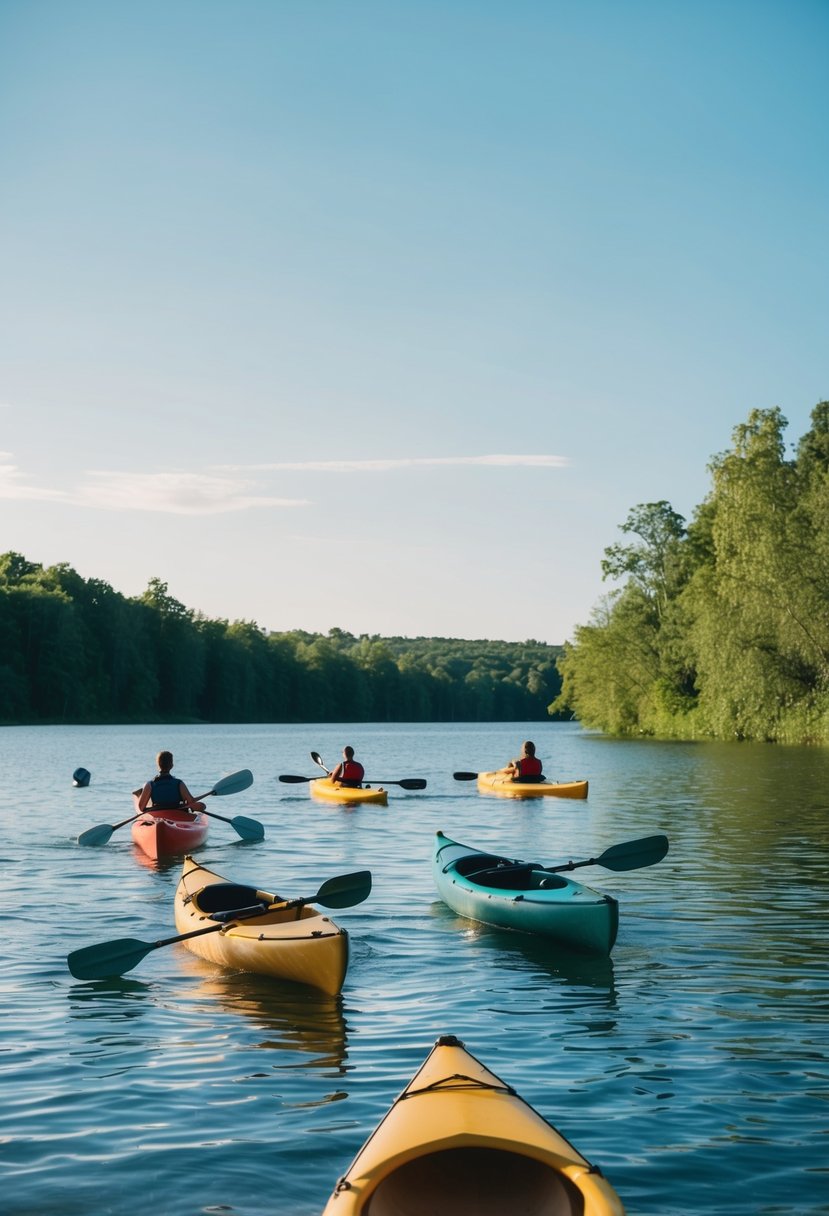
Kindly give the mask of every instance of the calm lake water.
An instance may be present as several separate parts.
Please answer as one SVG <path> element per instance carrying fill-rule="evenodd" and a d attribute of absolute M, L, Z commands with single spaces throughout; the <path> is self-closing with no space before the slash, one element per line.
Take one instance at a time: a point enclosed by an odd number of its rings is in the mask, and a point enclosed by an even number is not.
<path fill-rule="evenodd" d="M 829 1213 L 827 989 L 829 751 L 777 747 L 612 741 L 564 724 L 11 728 L 0 729 L 0 768 L 4 937 L 0 1031 L 0 1208 L 11 1216 L 60 1214 L 311 1216 L 320 1212 L 336 1180 L 440 1034 L 453 1033 L 603 1169 L 633 1216 L 748 1216 Z M 351 934 L 351 963 L 341 999 L 215 968 L 178 945 L 155 951 L 122 980 L 78 983 L 65 968 L 69 950 L 124 935 L 151 941 L 175 933 L 171 904 L 180 866 L 142 862 L 125 827 L 102 849 L 80 848 L 77 833 L 131 814 L 130 790 L 152 775 L 155 752 L 165 746 L 176 752 L 176 771 L 198 795 L 225 773 L 249 767 L 256 783 L 238 796 L 209 800 L 208 810 L 262 820 L 265 841 L 243 843 L 231 827 L 215 820 L 198 858 L 231 878 L 291 896 L 312 894 L 327 877 L 367 867 L 375 886 L 367 902 L 332 914 Z M 670 836 L 670 855 L 658 866 L 621 874 L 585 867 L 577 877 L 620 898 L 620 932 L 611 961 L 561 957 L 549 944 L 465 922 L 436 899 L 429 869 L 438 828 L 468 843 L 552 863 L 595 856 L 611 844 L 661 831 Z M 388 808 L 334 809 L 312 801 L 305 787 L 277 783 L 278 773 L 315 774 L 308 752 L 316 748 L 332 767 L 349 741 L 374 779 L 426 776 L 425 793 L 391 793 Z M 492 769 L 516 753 L 524 737 L 535 738 L 549 776 L 590 779 L 589 801 L 491 799 L 452 779 L 453 769 Z M 81 764 L 93 773 L 89 788 L 74 789 L 70 774 Z"/>

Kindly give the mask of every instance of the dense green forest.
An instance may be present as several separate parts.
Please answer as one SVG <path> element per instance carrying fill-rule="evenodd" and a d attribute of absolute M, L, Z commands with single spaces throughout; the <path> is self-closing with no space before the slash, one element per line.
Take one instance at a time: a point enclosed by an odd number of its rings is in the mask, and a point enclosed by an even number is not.
<path fill-rule="evenodd" d="M 787 454 L 784 433 L 788 423 L 778 409 L 752 411 L 747 422 L 734 429 L 731 449 L 714 457 L 710 465 L 712 488 L 688 524 L 665 500 L 636 506 L 620 529 L 631 540 L 605 549 L 603 576 L 624 582 L 601 602 L 589 623 L 579 627 L 559 663 L 564 687 L 550 708 L 573 711 L 584 725 L 615 734 L 829 744 L 829 402 L 820 402 L 811 413 L 811 428 Z"/>
<path fill-rule="evenodd" d="M 0 557 L 0 720 L 6 723 L 64 723 L 181 721 L 202 722 L 512 721 L 547 719 L 547 705 L 562 687 L 556 664 L 562 649 L 533 641 L 514 643 L 433 638 L 411 639 L 353 635 L 334 628 L 326 636 L 300 631 L 269 634 L 253 622 L 208 619 L 171 597 L 166 584 L 154 578 L 141 596 L 127 599 L 103 581 L 83 578 L 66 563 L 45 568 L 12 551 Z"/>

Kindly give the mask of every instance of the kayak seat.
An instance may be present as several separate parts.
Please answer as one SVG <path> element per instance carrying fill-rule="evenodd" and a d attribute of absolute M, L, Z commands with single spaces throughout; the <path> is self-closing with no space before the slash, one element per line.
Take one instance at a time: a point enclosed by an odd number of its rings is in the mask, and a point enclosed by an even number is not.
<path fill-rule="evenodd" d="M 523 784 L 538 784 L 547 782 L 547 778 L 542 774 L 536 775 L 521 775 L 513 777 L 511 781 Z"/>
<path fill-rule="evenodd" d="M 196 894 L 195 898 L 201 911 L 209 913 L 230 911 L 253 905 L 258 902 L 256 889 L 246 885 L 231 883 L 216 883 L 204 887 Z"/>

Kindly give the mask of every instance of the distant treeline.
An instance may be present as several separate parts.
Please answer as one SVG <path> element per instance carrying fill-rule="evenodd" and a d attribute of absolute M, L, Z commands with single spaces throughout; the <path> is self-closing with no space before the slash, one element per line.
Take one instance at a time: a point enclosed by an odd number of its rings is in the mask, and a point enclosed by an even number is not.
<path fill-rule="evenodd" d="M 352 635 L 336 628 L 325 635 L 297 631 L 270 634 L 251 621 L 210 620 L 171 597 L 166 584 L 154 578 L 140 597 L 127 598 L 102 581 L 84 578 L 65 563 L 45 568 L 11 551 L 0 557 L 0 721 L 7 723 L 108 723 L 170 721 L 236 722 L 481 721 L 547 720 L 549 703 L 562 688 L 556 664 L 562 649 L 533 641 L 518 643 L 431 638 L 410 639 Z"/>
<path fill-rule="evenodd" d="M 621 530 L 635 540 L 606 548 L 603 575 L 626 582 L 599 605 L 590 623 L 579 627 L 560 664 L 564 689 L 551 708 L 572 710 L 584 725 L 617 734 L 829 744 L 829 402 L 820 402 L 812 412 L 810 429 L 787 456 L 784 434 L 787 422 L 779 410 L 755 411 L 733 433 L 733 447 L 711 460 L 712 489 L 688 525 L 666 500 L 635 506 Z"/>

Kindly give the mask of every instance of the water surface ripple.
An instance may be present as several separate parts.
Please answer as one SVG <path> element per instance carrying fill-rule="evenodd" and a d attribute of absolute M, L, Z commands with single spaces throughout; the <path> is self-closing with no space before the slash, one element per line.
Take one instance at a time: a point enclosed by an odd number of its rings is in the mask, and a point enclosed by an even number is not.
<path fill-rule="evenodd" d="M 607 1173 L 633 1216 L 810 1216 L 829 1212 L 827 1013 L 827 821 L 829 754 L 811 749 L 613 741 L 568 725 L 6 728 L 0 732 L 4 925 L 0 1036 L 0 1208 L 11 1216 L 164 1215 L 315 1216 L 356 1151 L 441 1033 L 455 1033 Z M 64 959 L 71 949 L 123 935 L 150 941 L 173 934 L 172 900 L 180 865 L 142 862 L 125 827 L 99 850 L 76 846 L 79 831 L 129 815 L 129 791 L 150 775 L 158 748 L 173 748 L 179 773 L 197 793 L 225 773 L 250 766 L 256 778 L 251 790 L 207 805 L 221 814 L 260 818 L 267 830 L 262 843 L 242 843 L 230 826 L 215 820 L 199 858 L 232 878 L 291 895 L 308 895 L 335 874 L 370 867 L 375 887 L 366 903 L 332 914 L 351 934 L 351 961 L 341 998 L 212 967 L 179 945 L 155 951 L 122 979 L 82 983 L 71 978 Z M 657 867 L 617 874 L 586 867 L 577 876 L 621 900 L 620 935 L 610 960 L 566 956 L 540 941 L 462 921 L 436 898 L 429 871 L 436 830 L 480 846 L 553 863 L 595 856 L 611 844 L 660 831 L 670 835 L 671 852 Z M 354 745 L 372 777 L 426 776 L 425 794 L 391 790 L 388 808 L 333 809 L 311 801 L 306 786 L 278 784 L 278 772 L 314 773 L 310 748 L 334 763 L 346 741 Z M 493 800 L 450 778 L 453 769 L 488 769 L 507 759 L 529 733 L 553 777 L 591 779 L 588 802 Z M 70 773 L 81 764 L 93 773 L 89 788 L 73 789 Z"/>

